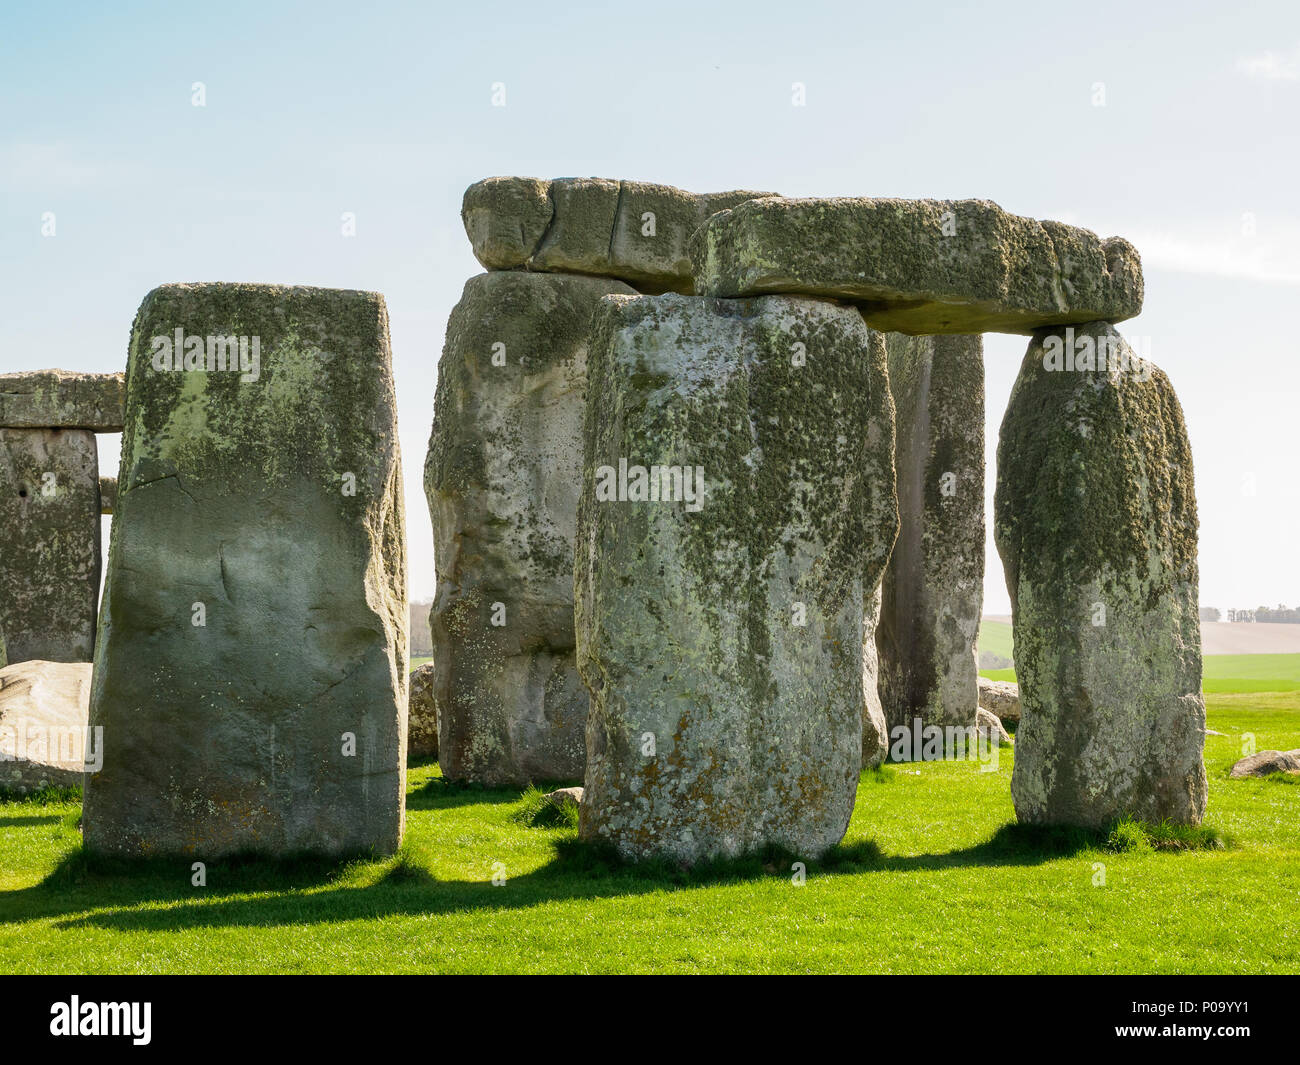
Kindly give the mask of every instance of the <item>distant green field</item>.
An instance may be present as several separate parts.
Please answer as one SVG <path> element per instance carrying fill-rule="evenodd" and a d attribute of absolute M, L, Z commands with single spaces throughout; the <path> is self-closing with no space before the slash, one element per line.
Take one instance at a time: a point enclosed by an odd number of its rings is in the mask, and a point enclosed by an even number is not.
<path fill-rule="evenodd" d="M 1012 626 L 1008 623 L 981 619 L 978 640 L 978 651 L 987 652 L 1009 659 L 1013 659 L 1013 645 Z"/>
<path fill-rule="evenodd" d="M 1227 693 L 1288 692 L 1300 690 L 1300 654 L 1260 654 L 1256 655 L 1210 655 L 1203 658 L 1203 691 L 1207 693 Z M 981 670 L 981 675 L 990 679 L 1016 681 L 1015 669 L 997 670 Z M 984 622 L 982 628 L 996 623 Z"/>
<path fill-rule="evenodd" d="M 412 672 L 421 665 L 433 661 L 432 657 L 414 657 L 409 660 L 409 668 Z"/>

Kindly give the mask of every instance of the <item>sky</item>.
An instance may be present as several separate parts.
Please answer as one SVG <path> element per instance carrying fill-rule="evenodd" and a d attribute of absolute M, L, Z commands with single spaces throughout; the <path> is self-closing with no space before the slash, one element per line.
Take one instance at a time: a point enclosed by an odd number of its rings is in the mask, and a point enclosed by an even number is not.
<path fill-rule="evenodd" d="M 1201 603 L 1226 608 L 1300 602 L 1299 358 L 1294 309 L 1300 304 L 1300 9 L 1294 0 L 1179 5 L 996 3 L 966 5 L 841 3 L 647 4 L 292 4 L 263 1 L 214 4 L 4 4 L 0 9 L 0 372 L 54 367 L 99 372 L 123 370 L 131 320 L 142 297 L 160 282 L 213 280 L 307 284 L 382 291 L 390 314 L 405 475 L 411 596 L 428 599 L 434 591 L 432 536 L 421 484 L 443 328 L 466 279 L 479 271 L 458 217 L 463 189 L 485 175 L 598 176 L 661 182 L 699 192 L 751 187 L 796 196 L 989 198 L 1016 214 L 1061 220 L 1134 241 L 1144 259 L 1144 313 L 1119 328 L 1169 374 L 1184 407 L 1193 448 L 1201 525 Z M 997 430 L 1027 338 L 992 334 L 985 338 L 989 521 L 985 612 L 1010 612 L 990 528 Z M 100 438 L 102 470 L 117 475 L 119 439 Z M 355 236 L 343 236 L 343 214 L 355 215 Z"/>

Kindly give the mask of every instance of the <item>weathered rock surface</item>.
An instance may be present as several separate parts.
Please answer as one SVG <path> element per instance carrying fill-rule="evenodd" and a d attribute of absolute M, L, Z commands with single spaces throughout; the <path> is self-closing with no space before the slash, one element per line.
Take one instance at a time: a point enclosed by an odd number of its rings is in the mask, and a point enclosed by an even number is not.
<path fill-rule="evenodd" d="M 1012 741 L 999 718 L 990 711 L 980 707 L 977 711 L 975 725 L 979 739 L 984 742 L 1004 746 L 1010 745 Z"/>
<path fill-rule="evenodd" d="M 891 389 L 896 409 L 896 468 L 901 529 L 882 583 L 883 599 L 877 638 L 880 666 L 880 697 L 889 728 L 915 724 L 973 726 L 978 703 L 976 644 L 982 608 L 985 548 L 984 435 L 984 381 L 982 344 L 980 336 L 910 337 L 897 333 L 886 336 Z"/>
<path fill-rule="evenodd" d="M 550 181 L 518 177 L 491 177 L 469 187 L 463 199 L 462 218 L 477 259 L 489 270 L 522 269 L 619 278 L 646 292 L 693 292 L 692 267 L 688 247 L 691 236 L 709 215 L 771 193 L 740 191 L 696 195 L 667 185 L 596 178 L 563 178 Z"/>
<path fill-rule="evenodd" d="M 84 769 L 92 769 L 98 743 L 87 744 L 86 731 L 92 667 L 90 663 L 60 663 L 32 660 L 0 668 L 0 789 L 22 793 L 49 786 L 66 787 L 81 786 Z"/>
<path fill-rule="evenodd" d="M 996 681 L 981 677 L 978 679 L 979 693 L 979 706 L 994 714 L 1004 723 L 1011 722 L 1019 722 L 1021 716 L 1019 688 L 1016 682 Z"/>
<path fill-rule="evenodd" d="M 125 375 L 120 373 L 102 374 L 73 372 L 51 369 L 0 375 L 0 427 L 46 429 L 50 428 L 81 429 L 97 432 L 113 433 L 122 431 L 125 393 Z"/>
<path fill-rule="evenodd" d="M 36 429 L 0 429 L 0 626 L 4 629 L 9 663 L 38 659 L 59 662 L 88 661 L 93 656 L 101 559 L 100 509 L 97 447 L 94 433 L 84 430 Z"/>
<path fill-rule="evenodd" d="M 576 786 L 557 789 L 546 794 L 545 799 L 557 808 L 570 807 L 580 807 L 583 799 L 584 787 Z"/>
<path fill-rule="evenodd" d="M 878 689 L 879 665 L 876 636 L 881 606 L 881 590 L 878 586 L 873 595 L 869 596 L 864 616 L 863 671 L 863 710 L 862 731 L 863 768 L 873 768 L 882 764 L 887 756 L 889 731 Z"/>
<path fill-rule="evenodd" d="M 709 218 L 691 242 L 697 292 L 704 295 L 735 297 L 778 292 L 845 299 L 857 302 L 873 328 L 912 334 L 1028 333 L 1051 325 L 1124 320 L 1141 312 L 1144 285 L 1139 256 L 1131 244 L 1119 238 L 1101 239 L 1089 231 L 1060 223 L 1015 217 L 987 200 L 958 201 L 836 198 L 812 199 L 770 198 L 748 202 Z"/>
<path fill-rule="evenodd" d="M 585 461 L 575 565 L 575 612 L 579 668 L 592 695 L 580 837 L 607 841 L 633 859 L 655 855 L 687 863 L 777 845 L 811 857 L 839 842 L 848 824 L 862 763 L 864 619 L 897 531 L 892 419 L 882 341 L 852 309 L 827 302 L 785 297 L 735 301 L 669 296 L 606 298 L 597 315 L 588 380 Z"/>
<path fill-rule="evenodd" d="M 1015 651 L 1021 708 L 1011 791 L 1020 821 L 1100 827 L 1125 814 L 1147 822 L 1199 823 L 1205 810 L 1207 782 L 1202 757 L 1205 725 L 1197 596 L 1197 518 L 1191 453 L 1180 405 L 1164 372 L 1133 355 L 1110 325 L 1095 323 L 1071 332 L 1077 351 L 1113 343 L 1116 358 L 1102 369 L 1053 370 L 1067 331 L 1035 336 L 1023 362 L 1000 433 L 995 535 L 1013 607 Z"/>
<path fill-rule="evenodd" d="M 129 349 L 127 417 L 91 703 L 91 725 L 104 727 L 104 769 L 86 778 L 83 822 L 86 848 L 93 852 L 214 856 L 250 850 L 268 854 L 392 852 L 401 840 L 404 812 L 408 618 L 401 472 L 386 307 L 376 293 L 252 284 L 176 284 L 150 291 L 137 313 Z M 163 369 L 161 342 L 181 328 L 191 337 L 244 337 L 248 369 Z"/>
<path fill-rule="evenodd" d="M 522 786 L 532 781 L 581 779 L 585 763 L 585 731 L 589 701 L 574 660 L 573 547 L 581 472 L 584 402 L 591 315 L 604 294 L 633 292 L 615 280 L 504 271 L 472 277 L 451 316 L 439 369 L 433 428 L 425 470 L 425 489 L 432 519 L 438 587 L 431 615 L 442 775 L 494 786 Z"/>
<path fill-rule="evenodd" d="M 408 756 L 437 758 L 438 754 L 438 730 L 437 707 L 434 689 L 435 669 L 432 663 L 425 663 L 411 672 L 409 682 L 407 750 Z"/>
<path fill-rule="evenodd" d="M 1292 773 L 1300 773 L 1300 749 L 1284 752 L 1270 750 L 1262 751 L 1242 759 L 1235 763 L 1230 772 L 1230 778 L 1237 779 L 1252 777 L 1261 777 L 1281 772 Z"/>
<path fill-rule="evenodd" d="M 102 513 L 110 515 L 114 513 L 117 495 L 117 479 L 113 477 L 99 477 L 99 488 Z"/>

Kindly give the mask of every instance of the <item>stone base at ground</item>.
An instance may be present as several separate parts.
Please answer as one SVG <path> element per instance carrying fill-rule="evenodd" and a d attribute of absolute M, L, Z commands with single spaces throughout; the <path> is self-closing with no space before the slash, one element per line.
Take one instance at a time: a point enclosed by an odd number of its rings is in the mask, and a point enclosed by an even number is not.
<path fill-rule="evenodd" d="M 1267 750 L 1242 759 L 1235 763 L 1230 772 L 1230 778 L 1235 779 L 1266 776 L 1276 773 L 1300 773 L 1300 749 L 1285 752 Z"/>
<path fill-rule="evenodd" d="M 1015 656 L 1022 716 L 1017 732 L 1012 794 L 1020 821 L 1102 827 L 1126 815 L 1149 823 L 1199 824 L 1206 806 L 1207 782 L 1202 757 L 1205 724 L 1198 611 L 1197 520 L 1191 452 L 1180 405 L 1164 372 L 1133 355 L 1110 326 L 1098 323 L 1076 330 L 1039 334 L 1029 346 L 1000 431 L 995 533 L 1013 607 Z M 1097 368 L 1060 365 L 1063 345 L 1078 353 L 1111 346 L 1114 356 Z"/>
<path fill-rule="evenodd" d="M 93 657 L 100 576 L 100 510 L 97 445 L 94 433 L 83 430 L 37 429 L 0 429 L 0 627 L 4 631 L 9 662 L 36 660 L 63 662 L 87 662 Z"/>
<path fill-rule="evenodd" d="M 80 787 L 84 768 L 94 770 L 93 762 L 100 745 L 92 740 L 88 745 L 86 732 L 92 668 L 90 663 L 60 663 L 41 661 L 24 661 L 0 669 L 0 790 L 24 793 L 46 787 Z"/>
<path fill-rule="evenodd" d="M 437 758 L 438 754 L 438 731 L 437 708 L 434 690 L 435 668 L 431 663 L 426 663 L 412 671 L 409 678 L 408 717 L 408 739 L 407 748 L 408 756 Z"/>
<path fill-rule="evenodd" d="M 771 844 L 814 858 L 843 838 L 862 766 L 864 616 L 897 532 L 892 420 L 882 342 L 852 309 L 827 302 L 783 297 L 735 301 L 666 296 L 606 298 L 596 320 L 588 382 L 584 476 L 575 564 L 575 610 L 579 668 L 592 695 L 580 837 L 610 843 L 628 858 L 662 857 L 685 863 L 742 854 Z"/>
<path fill-rule="evenodd" d="M 1021 714 L 1020 707 L 1019 688 L 1015 682 L 995 681 L 980 677 L 978 681 L 980 707 L 989 711 L 999 718 L 1004 724 L 1010 722 L 1019 722 Z"/>
<path fill-rule="evenodd" d="M 403 836 L 408 616 L 402 483 L 386 307 L 375 293 L 264 285 L 164 285 L 147 295 L 136 317 L 129 352 L 127 418 L 91 702 L 91 725 L 104 728 L 104 768 L 86 776 L 83 827 L 87 851 L 126 855 L 182 855 L 205 859 L 247 851 L 271 855 L 393 853 Z M 167 343 L 182 330 L 195 361 L 163 359 Z M 226 366 L 200 367 L 198 357 L 215 337 Z"/>

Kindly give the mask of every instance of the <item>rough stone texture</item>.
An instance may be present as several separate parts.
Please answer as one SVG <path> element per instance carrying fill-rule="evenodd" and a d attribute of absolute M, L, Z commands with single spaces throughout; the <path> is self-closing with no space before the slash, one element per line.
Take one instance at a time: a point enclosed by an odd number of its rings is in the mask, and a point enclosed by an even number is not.
<path fill-rule="evenodd" d="M 981 337 L 973 336 L 910 337 L 897 333 L 886 336 L 891 389 L 896 409 L 896 467 L 901 530 L 882 583 L 883 603 L 876 637 L 880 661 L 879 691 L 889 728 L 912 727 L 918 717 L 926 725 L 971 727 L 975 722 L 978 701 L 976 645 L 981 614 L 985 555 L 984 429 L 984 379 Z"/>
<path fill-rule="evenodd" d="M 563 178 L 550 181 L 517 177 L 493 177 L 470 186 L 463 199 L 462 218 L 477 259 L 489 270 L 522 269 L 619 278 L 645 292 L 694 291 L 688 241 L 707 217 L 752 198 L 773 195 L 765 192 L 737 191 L 696 195 L 667 185 L 596 178 Z"/>
<path fill-rule="evenodd" d="M 888 752 L 888 726 L 881 703 L 878 688 L 879 665 L 876 636 L 881 606 L 881 590 L 878 586 L 874 594 L 870 596 L 864 614 L 863 665 L 863 705 L 862 732 L 863 768 L 873 768 L 883 764 Z"/>
<path fill-rule="evenodd" d="M 1022 713 L 1012 785 L 1016 813 L 1021 821 L 1100 827 L 1125 814 L 1146 822 L 1199 823 L 1205 810 L 1207 783 L 1202 757 L 1205 725 L 1197 596 L 1197 520 L 1191 453 L 1180 405 L 1163 371 L 1136 358 L 1109 325 L 1094 323 L 1074 332 L 1075 349 L 1086 355 L 1085 337 L 1115 345 L 1116 367 L 1045 370 L 1064 345 L 1065 331 L 1035 336 L 1024 359 L 1000 432 L 995 534 L 1013 607 L 1014 641 Z"/>
<path fill-rule="evenodd" d="M 584 476 L 575 559 L 575 611 L 579 668 L 592 695 L 580 837 L 610 842 L 629 858 L 660 856 L 687 863 L 776 845 L 813 857 L 841 840 L 852 810 L 862 759 L 864 619 L 897 531 L 892 420 L 882 342 L 849 307 L 806 299 L 711 300 L 672 295 L 605 299 L 597 315 L 589 375 Z M 706 493 L 698 511 L 687 502 L 598 501 L 600 467 L 618 468 L 622 459 L 632 466 L 702 467 Z"/>
<path fill-rule="evenodd" d="M 117 494 L 117 479 L 113 477 L 99 477 L 99 487 L 101 506 L 101 513 L 110 515 L 114 513 Z"/>
<path fill-rule="evenodd" d="M 566 806 L 580 807 L 583 799 L 584 788 L 579 786 L 556 789 L 546 794 L 545 799 L 558 808 L 562 808 Z"/>
<path fill-rule="evenodd" d="M 501 786 L 522 786 L 532 781 L 581 779 L 585 762 L 585 725 L 589 701 L 574 661 L 573 546 L 580 483 L 587 351 L 592 313 L 603 295 L 633 291 L 617 281 L 509 271 L 472 277 L 450 318 L 439 373 L 432 435 L 425 470 L 425 489 L 432 519 L 438 588 L 431 614 L 441 769 L 445 778 Z M 492 364 L 495 344 L 505 344 L 505 366 Z"/>
<path fill-rule="evenodd" d="M 994 714 L 1004 723 L 1010 722 L 1018 723 L 1021 717 L 1019 688 L 1015 682 L 996 681 L 981 677 L 978 679 L 979 693 L 979 706 Z"/>
<path fill-rule="evenodd" d="M 708 296 L 746 296 L 777 292 L 841 298 L 857 302 L 873 328 L 915 334 L 1029 333 L 1041 327 L 1099 320 L 1120 321 L 1140 313 L 1144 294 L 1140 258 L 1131 244 L 1117 237 L 1102 240 L 1089 231 L 1051 221 L 1037 221 L 1009 214 L 992 202 L 845 198 L 809 199 L 770 198 L 746 203 L 710 217 L 691 242 L 697 291 Z"/>
<path fill-rule="evenodd" d="M 88 661 L 93 657 L 101 560 L 100 504 L 95 434 L 85 430 L 35 429 L 0 429 L 0 626 L 4 630 L 9 661 L 42 660 L 60 662 Z"/>
<path fill-rule="evenodd" d="M 1287 752 L 1267 750 L 1242 759 L 1235 763 L 1230 772 L 1230 778 L 1237 779 L 1252 777 L 1261 777 L 1280 772 L 1293 773 L 1300 773 L 1300 748 Z"/>
<path fill-rule="evenodd" d="M 393 852 L 403 835 L 408 625 L 401 472 L 386 307 L 376 293 L 250 284 L 163 285 L 147 295 L 136 316 L 129 352 L 127 416 L 91 705 L 91 724 L 104 727 L 103 771 L 85 779 L 84 844 L 93 852 L 214 856 L 250 850 L 268 854 Z M 191 336 L 243 336 L 260 340 L 260 372 L 155 369 L 151 341 L 180 327 Z"/>
<path fill-rule="evenodd" d="M 88 663 L 60 663 L 41 661 L 27 661 L 0 668 L 0 789 L 21 793 L 49 786 L 69 787 L 81 785 L 83 770 L 94 750 L 85 744 L 92 666 Z"/>
<path fill-rule="evenodd" d="M 1012 741 L 999 718 L 990 711 L 980 707 L 977 711 L 975 724 L 979 737 L 986 742 L 995 743 L 1000 746 L 1010 745 Z"/>
<path fill-rule="evenodd" d="M 124 373 L 96 374 L 51 369 L 0 375 L 0 427 L 85 429 L 97 432 L 113 433 L 122 431 L 125 393 Z"/>
<path fill-rule="evenodd" d="M 432 663 L 425 663 L 411 672 L 409 679 L 408 718 L 408 735 L 407 748 L 408 756 L 438 757 L 438 728 L 437 707 L 434 691 L 435 669 Z"/>

